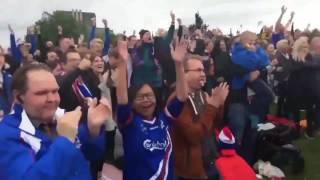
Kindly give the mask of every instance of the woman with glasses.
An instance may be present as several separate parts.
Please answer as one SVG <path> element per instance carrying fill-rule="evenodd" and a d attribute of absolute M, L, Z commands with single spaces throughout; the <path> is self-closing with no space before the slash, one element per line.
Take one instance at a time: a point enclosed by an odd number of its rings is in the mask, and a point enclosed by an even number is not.
<path fill-rule="evenodd" d="M 176 85 L 176 98 L 170 101 L 163 111 L 157 111 L 157 101 L 155 93 L 151 86 L 148 84 L 143 84 L 133 89 L 130 94 L 128 94 L 126 76 L 126 65 L 123 63 L 118 66 L 120 74 L 118 81 L 118 85 L 116 90 L 117 94 L 118 107 L 117 114 L 117 122 L 123 137 L 124 151 L 124 180 L 129 179 L 173 179 L 172 144 L 169 129 L 173 120 L 178 117 L 183 107 L 183 103 L 187 97 L 186 84 L 184 77 L 184 73 L 183 60 L 185 56 L 187 47 L 186 43 L 183 41 L 178 43 L 174 50 L 171 53 L 175 63 L 177 84 Z M 118 45 L 118 49 L 122 59 L 125 61 L 128 57 L 127 43 L 124 41 L 119 41 Z"/>

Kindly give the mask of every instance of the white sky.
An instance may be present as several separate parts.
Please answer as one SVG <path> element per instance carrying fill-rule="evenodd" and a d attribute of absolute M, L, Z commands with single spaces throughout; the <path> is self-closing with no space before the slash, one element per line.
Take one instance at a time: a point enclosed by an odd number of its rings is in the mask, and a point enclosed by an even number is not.
<path fill-rule="evenodd" d="M 155 32 L 157 28 L 167 28 L 170 23 L 169 11 L 173 10 L 178 18 L 180 16 L 185 24 L 190 24 L 194 22 L 194 15 L 196 11 L 199 11 L 205 23 L 210 25 L 209 28 L 219 27 L 227 33 L 231 27 L 234 31 L 243 23 L 243 29 L 248 29 L 258 31 L 257 22 L 262 21 L 268 25 L 274 24 L 280 13 L 280 9 L 283 4 L 289 8 L 284 18 L 286 22 L 290 16 L 290 12 L 294 10 L 296 12 L 295 21 L 295 27 L 305 28 L 308 23 L 311 23 L 311 28 L 320 27 L 320 22 L 318 13 L 320 6 L 320 0 L 26 0 L 0 0 L 0 44 L 5 47 L 9 45 L 9 33 L 7 28 L 7 24 L 11 23 L 18 37 L 23 37 L 27 26 L 33 24 L 36 20 L 40 19 L 43 11 L 51 12 L 55 10 L 64 10 L 81 9 L 82 11 L 95 12 L 98 17 L 98 27 L 102 18 L 107 18 L 109 22 L 109 26 L 117 32 L 121 32 L 125 30 L 130 34 L 134 28 L 138 32 L 140 29 L 145 28 Z"/>

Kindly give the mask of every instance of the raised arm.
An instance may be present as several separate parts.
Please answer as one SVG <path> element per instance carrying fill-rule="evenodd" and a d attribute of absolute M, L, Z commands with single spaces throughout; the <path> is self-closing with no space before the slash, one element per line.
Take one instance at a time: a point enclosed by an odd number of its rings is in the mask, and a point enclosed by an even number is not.
<path fill-rule="evenodd" d="M 171 46 L 171 54 L 173 59 L 175 63 L 176 75 L 176 94 L 178 99 L 183 102 L 184 101 L 187 99 L 188 95 L 187 88 L 187 84 L 184 75 L 184 66 L 183 61 L 184 61 L 186 57 L 187 49 L 188 45 L 186 40 L 183 39 L 180 41 L 179 42 L 177 38 L 175 41 L 175 47 Z"/>
<path fill-rule="evenodd" d="M 182 20 L 179 18 L 177 19 L 178 23 L 179 26 L 177 36 L 178 34 L 179 42 L 181 40 L 183 33 Z"/>
<path fill-rule="evenodd" d="M 108 27 L 108 23 L 106 19 L 104 19 L 102 20 L 105 28 L 104 43 L 103 53 L 102 56 L 104 56 L 108 54 L 110 45 L 111 38 L 110 37 L 110 29 Z"/>
<path fill-rule="evenodd" d="M 35 52 L 37 48 L 36 40 L 36 36 L 34 31 L 35 31 L 33 26 L 31 26 L 30 28 L 29 26 L 27 33 L 28 31 L 27 38 L 28 36 L 28 40 L 31 44 L 31 48 L 29 52 L 29 53 L 33 55 Z"/>
<path fill-rule="evenodd" d="M 56 46 L 60 46 L 59 45 L 60 40 L 63 38 L 63 27 L 60 25 L 57 26 L 58 35 L 55 44 L 56 42 Z"/>
<path fill-rule="evenodd" d="M 94 17 L 95 18 L 91 18 L 91 30 L 89 36 L 88 43 L 88 47 L 90 47 L 90 43 L 96 36 L 96 18 Z"/>
<path fill-rule="evenodd" d="M 118 73 L 118 82 L 116 90 L 117 100 L 118 104 L 120 105 L 124 105 L 128 104 L 128 96 L 127 77 L 126 78 L 127 70 L 127 66 L 125 62 L 128 60 L 129 56 L 127 48 L 127 41 L 118 40 L 118 45 L 117 45 L 119 53 L 122 59 L 117 68 L 119 69 Z"/>
<path fill-rule="evenodd" d="M 16 44 L 16 41 L 14 32 L 10 24 L 9 23 L 8 28 L 10 32 L 10 46 L 12 54 L 13 59 L 15 63 L 16 64 L 20 64 L 21 62 L 22 57 L 21 53 Z"/>
<path fill-rule="evenodd" d="M 276 23 L 275 30 L 275 32 L 279 33 L 281 30 L 282 23 L 281 25 L 281 23 L 283 16 L 285 13 L 287 9 L 285 6 L 282 6 L 281 11 L 281 13 Z"/>
<path fill-rule="evenodd" d="M 172 11 L 170 14 L 171 18 L 171 26 L 169 28 L 168 32 L 166 36 L 166 40 L 171 43 L 172 40 L 174 35 L 175 27 L 175 15 Z"/>
<path fill-rule="evenodd" d="M 285 26 L 285 30 L 287 30 L 290 26 L 292 24 L 295 13 L 294 10 L 292 13 L 291 11 L 291 16 L 289 20 L 288 21 Z"/>

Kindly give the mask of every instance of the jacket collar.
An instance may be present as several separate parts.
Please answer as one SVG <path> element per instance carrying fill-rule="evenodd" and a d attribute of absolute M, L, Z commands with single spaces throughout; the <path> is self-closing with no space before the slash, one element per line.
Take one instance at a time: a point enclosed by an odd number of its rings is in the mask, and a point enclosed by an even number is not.
<path fill-rule="evenodd" d="M 19 129 L 20 129 L 23 131 L 35 136 L 36 134 L 36 128 L 37 128 L 39 124 L 35 123 L 37 121 L 32 121 L 28 116 L 26 112 L 21 105 L 15 104 L 13 110 L 11 114 L 16 117 L 20 117 L 20 122 L 18 125 Z M 63 115 L 65 111 L 62 109 L 58 108 L 55 114 L 54 120 L 60 119 L 59 118 Z"/>

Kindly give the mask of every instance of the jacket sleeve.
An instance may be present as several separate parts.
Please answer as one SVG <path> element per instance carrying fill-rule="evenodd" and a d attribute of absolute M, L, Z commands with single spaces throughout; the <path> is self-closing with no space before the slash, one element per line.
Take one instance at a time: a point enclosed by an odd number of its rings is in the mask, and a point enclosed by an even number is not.
<path fill-rule="evenodd" d="M 89 36 L 88 43 L 88 48 L 90 48 L 90 42 L 95 38 L 96 34 L 96 26 L 92 26 L 91 29 Z"/>
<path fill-rule="evenodd" d="M 9 111 L 12 104 L 13 100 L 11 88 L 12 84 L 12 76 L 8 73 L 6 73 L 5 76 L 5 86 L 4 88 L 6 97 L 8 100 L 8 104 L 9 102 L 8 106 L 10 107 L 8 107 Z"/>
<path fill-rule="evenodd" d="M 4 179 L 31 179 L 35 180 L 48 179 L 65 179 L 73 170 L 73 166 L 78 160 L 79 156 L 81 152 L 76 148 L 74 144 L 67 139 L 59 136 L 54 141 L 51 145 L 46 154 L 43 155 L 39 160 L 35 161 L 35 157 L 34 152 L 29 145 L 23 144 L 16 141 L 10 140 L 1 140 L 0 138 L 1 143 L 0 152 L 2 155 L 0 157 L 0 177 Z M 61 167 L 61 163 L 63 163 L 63 167 Z"/>
<path fill-rule="evenodd" d="M 173 38 L 174 34 L 175 26 L 173 25 L 171 25 L 166 36 L 166 41 L 170 44 Z"/>
<path fill-rule="evenodd" d="M 108 54 L 110 45 L 110 40 L 111 42 L 110 37 L 110 30 L 109 28 L 105 28 L 104 44 L 103 52 L 101 53 L 103 53 L 102 56 L 104 56 Z"/>
<path fill-rule="evenodd" d="M 87 123 L 81 123 L 79 126 L 79 130 L 78 135 L 81 145 L 81 150 L 88 161 L 89 160 L 96 160 L 103 159 L 103 155 L 105 150 L 105 134 L 104 127 L 100 129 L 100 132 L 98 136 L 94 138 L 90 137 L 89 129 L 88 128 Z"/>
<path fill-rule="evenodd" d="M 35 34 L 31 34 L 30 36 L 30 40 L 31 46 L 30 53 L 33 55 L 35 52 L 37 48 L 36 35 Z"/>
<path fill-rule="evenodd" d="M 216 119 L 218 111 L 218 109 L 210 105 L 205 105 L 205 108 L 200 118 L 197 122 L 193 122 L 192 120 L 187 120 L 184 118 L 191 118 L 193 114 L 190 114 L 186 108 L 186 105 L 185 107 L 176 124 L 182 133 L 185 138 L 190 144 L 195 145 L 201 144 L 205 137 L 211 133 L 213 124 Z"/>
<path fill-rule="evenodd" d="M 178 29 L 178 33 L 177 33 L 179 40 L 180 41 L 182 37 L 183 33 L 183 27 L 181 24 Z"/>
<path fill-rule="evenodd" d="M 48 50 L 45 45 L 41 34 L 38 34 L 37 43 L 40 51 L 41 59 L 42 63 L 43 61 L 44 63 L 47 58 L 47 54 Z"/>
<path fill-rule="evenodd" d="M 14 62 L 16 63 L 14 64 L 20 64 L 21 62 L 22 56 L 20 51 L 16 44 L 15 37 L 15 35 L 14 34 L 10 34 L 10 46 Z"/>

